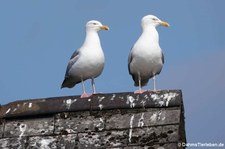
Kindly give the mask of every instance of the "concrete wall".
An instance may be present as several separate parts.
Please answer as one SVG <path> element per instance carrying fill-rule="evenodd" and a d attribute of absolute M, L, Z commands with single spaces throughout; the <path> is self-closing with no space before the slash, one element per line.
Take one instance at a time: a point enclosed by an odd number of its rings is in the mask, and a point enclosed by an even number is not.
<path fill-rule="evenodd" d="M 168 90 L 157 92 L 146 92 L 142 94 L 124 93 L 102 94 L 94 95 L 86 99 L 81 99 L 77 96 L 58 97 L 52 98 L 30 100 L 18 101 L 1 106 L 0 115 L 1 120 L 0 125 L 0 148 L 7 149 L 40 149 L 59 149 L 63 148 L 67 149 L 86 148 L 113 148 L 136 149 L 142 148 L 157 149 L 173 149 L 180 148 L 177 143 L 186 142 L 184 123 L 184 114 L 182 94 L 180 90 Z"/>

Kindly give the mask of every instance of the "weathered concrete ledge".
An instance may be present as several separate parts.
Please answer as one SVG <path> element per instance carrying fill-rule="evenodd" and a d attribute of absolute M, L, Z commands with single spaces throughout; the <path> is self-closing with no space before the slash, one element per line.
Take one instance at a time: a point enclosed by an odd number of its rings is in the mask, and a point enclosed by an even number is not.
<path fill-rule="evenodd" d="M 180 90 L 164 90 L 159 92 L 146 92 L 142 94 L 134 94 L 133 92 L 121 93 L 96 94 L 89 98 L 85 98 L 81 99 L 80 96 L 73 96 L 57 97 L 47 98 L 28 100 L 23 100 L 12 102 L 8 104 L 1 106 L 0 111 L 0 118 L 4 118 L 24 116 L 38 115 L 47 114 L 52 114 L 61 112 L 80 111 L 84 111 L 91 110 L 89 111 L 98 110 L 120 109 L 141 108 L 176 107 L 182 106 L 182 95 Z"/>
<path fill-rule="evenodd" d="M 110 148 L 133 149 L 145 148 L 154 149 L 177 149 L 184 148 L 178 144 L 186 141 L 184 122 L 184 112 L 182 94 L 181 90 L 165 90 L 158 92 L 146 92 L 142 94 L 124 93 L 98 94 L 91 96 L 90 98 L 82 99 L 78 96 L 71 96 L 29 100 L 17 101 L 1 106 L 0 113 L 0 148 L 9 149 L 19 148 L 24 149 L 34 149 L 38 148 L 49 149 L 54 148 L 59 149 L 63 148 L 67 149 L 98 148 Z"/>

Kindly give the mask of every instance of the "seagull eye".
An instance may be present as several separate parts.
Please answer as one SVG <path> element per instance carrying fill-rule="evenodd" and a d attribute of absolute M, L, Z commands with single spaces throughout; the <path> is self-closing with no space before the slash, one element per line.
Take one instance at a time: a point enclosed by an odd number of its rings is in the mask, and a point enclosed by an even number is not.
<path fill-rule="evenodd" d="M 153 21 L 157 21 L 157 19 L 156 18 L 152 18 Z"/>
<path fill-rule="evenodd" d="M 97 25 L 97 23 L 93 23 L 93 25 Z"/>

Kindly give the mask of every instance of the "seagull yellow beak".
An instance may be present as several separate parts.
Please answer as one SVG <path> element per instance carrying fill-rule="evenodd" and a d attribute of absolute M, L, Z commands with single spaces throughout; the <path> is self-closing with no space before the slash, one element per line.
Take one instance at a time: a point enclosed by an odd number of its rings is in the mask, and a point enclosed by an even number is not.
<path fill-rule="evenodd" d="M 99 27 L 101 28 L 99 29 L 104 30 L 109 30 L 109 27 L 104 25 Z"/>
<path fill-rule="evenodd" d="M 167 27 L 171 26 L 166 22 L 160 22 L 160 25 Z"/>

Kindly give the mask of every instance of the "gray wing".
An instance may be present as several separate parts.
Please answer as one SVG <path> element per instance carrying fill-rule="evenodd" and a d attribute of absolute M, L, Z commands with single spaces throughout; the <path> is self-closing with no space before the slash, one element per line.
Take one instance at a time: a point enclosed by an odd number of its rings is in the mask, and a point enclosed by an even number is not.
<path fill-rule="evenodd" d="M 79 53 L 79 49 L 75 51 L 70 58 L 70 60 L 77 56 Z"/>
<path fill-rule="evenodd" d="M 132 78 L 134 81 L 134 85 L 137 86 L 138 86 L 138 76 L 131 72 L 131 66 L 130 65 L 133 59 L 133 55 L 131 50 L 128 57 L 128 67 L 129 73 L 132 77 Z M 133 48 L 133 47 L 132 46 L 132 48 Z"/>
<path fill-rule="evenodd" d="M 68 63 L 65 75 L 65 77 L 69 77 L 69 71 L 74 63 L 78 60 L 79 56 L 79 50 L 78 50 L 74 52 L 71 57 L 69 62 Z"/>
<path fill-rule="evenodd" d="M 129 74 L 131 75 L 134 82 L 134 86 L 139 86 L 139 78 L 138 74 L 132 73 L 131 70 L 131 66 L 130 65 L 132 61 L 134 56 L 133 57 L 132 51 L 131 51 L 128 58 L 128 66 Z M 145 76 L 140 76 L 141 78 L 141 86 L 145 86 L 148 82 L 150 77 L 151 78 L 154 76 L 143 77 Z M 162 53 L 162 60 L 164 64 L 164 58 Z"/>
<path fill-rule="evenodd" d="M 131 72 L 130 63 L 132 62 L 133 58 L 132 50 L 134 46 L 132 46 L 132 47 L 129 54 L 128 59 L 128 66 L 129 74 L 133 76 L 131 77 L 134 77 L 132 73 Z"/>
<path fill-rule="evenodd" d="M 164 65 L 164 56 L 163 52 L 161 52 L 162 58 L 162 62 Z"/>
<path fill-rule="evenodd" d="M 133 75 L 131 73 L 130 67 L 130 64 L 133 58 L 132 53 L 133 52 L 130 52 L 128 58 L 128 66 L 129 74 Z"/>
<path fill-rule="evenodd" d="M 163 52 L 161 52 L 161 56 L 162 64 L 164 64 L 164 56 Z M 160 73 L 162 69 L 162 67 L 159 71 L 160 72 L 155 73 L 157 74 L 161 74 Z"/>
<path fill-rule="evenodd" d="M 67 67 L 64 80 L 61 86 L 61 88 L 68 87 L 70 88 L 74 86 L 77 82 L 70 78 L 69 72 L 73 64 L 78 60 L 79 56 L 79 50 L 75 51 L 72 55 L 68 64 Z"/>

